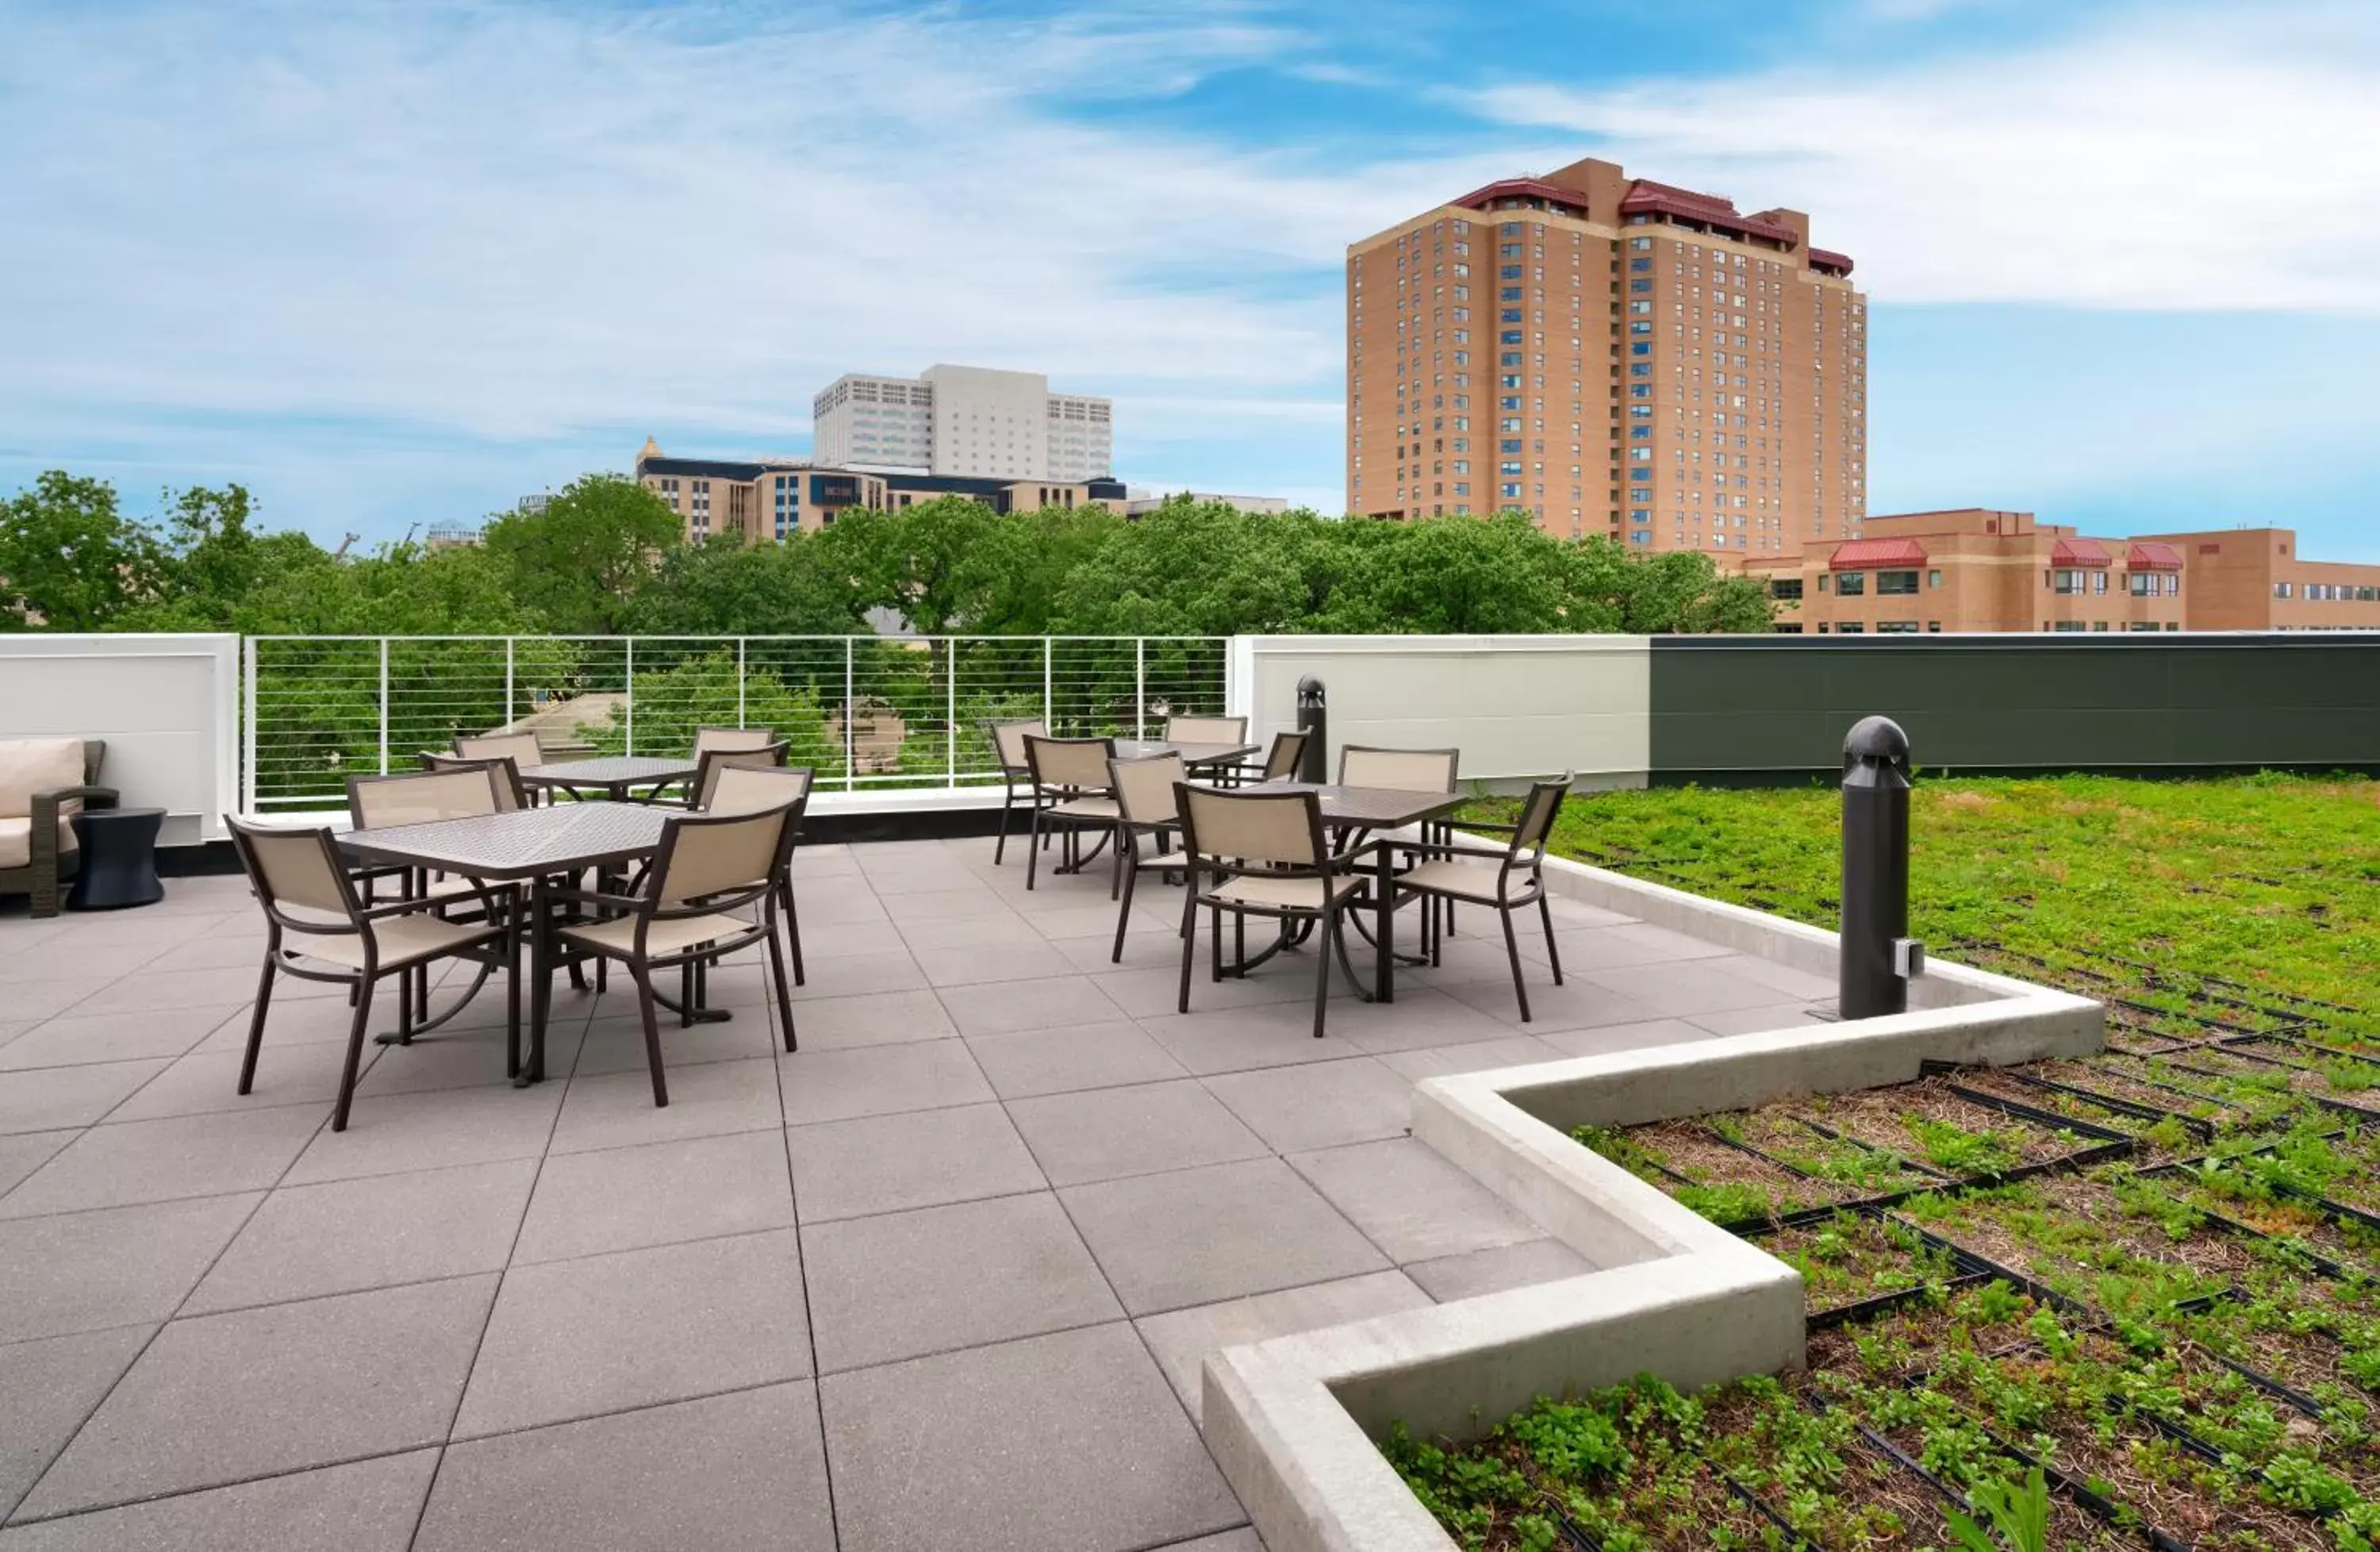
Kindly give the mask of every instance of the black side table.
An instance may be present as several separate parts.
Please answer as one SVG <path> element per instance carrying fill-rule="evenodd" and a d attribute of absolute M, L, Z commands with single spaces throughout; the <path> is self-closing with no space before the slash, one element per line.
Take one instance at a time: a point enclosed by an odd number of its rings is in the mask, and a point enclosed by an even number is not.
<path fill-rule="evenodd" d="M 161 808 L 84 808 L 69 818 L 78 841 L 80 863 L 65 906 L 70 910 L 111 909 L 144 905 L 162 899 L 164 892 L 154 864 L 155 844 L 166 812 Z"/>

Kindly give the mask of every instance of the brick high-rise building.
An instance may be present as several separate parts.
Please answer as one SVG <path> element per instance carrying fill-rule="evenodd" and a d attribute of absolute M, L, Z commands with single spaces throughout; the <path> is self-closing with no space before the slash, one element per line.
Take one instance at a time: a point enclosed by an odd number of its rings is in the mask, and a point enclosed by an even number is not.
<path fill-rule="evenodd" d="M 1808 246 L 1808 217 L 1788 209 L 1740 214 L 1729 200 L 1628 176 L 1619 165 L 1588 158 L 1545 176 L 1499 181 L 1351 245 L 1348 256 L 1348 512 L 1389 518 L 1526 509 L 1543 528 L 1565 537 L 1602 533 L 1641 550 L 1698 549 L 1737 559 L 1797 554 L 1804 542 L 1856 537 L 1864 513 L 1865 297 L 1850 284 L 1851 259 Z"/>

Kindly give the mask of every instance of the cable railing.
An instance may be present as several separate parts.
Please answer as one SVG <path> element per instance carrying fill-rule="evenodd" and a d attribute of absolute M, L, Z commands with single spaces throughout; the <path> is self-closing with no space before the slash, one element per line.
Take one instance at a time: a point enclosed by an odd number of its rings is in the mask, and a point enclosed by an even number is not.
<path fill-rule="evenodd" d="M 687 753 L 700 726 L 763 726 L 790 743 L 789 761 L 812 768 L 823 790 L 946 789 L 998 783 L 1002 770 L 983 724 L 990 720 L 1041 716 L 1056 735 L 1156 736 L 1169 715 L 1222 713 L 1229 698 L 1227 638 L 1165 637 L 311 637 L 271 636 L 246 639 L 242 807 L 250 814 L 342 806 L 348 777 L 416 769 L 419 751 L 449 749 L 455 735 L 534 730 L 551 759 Z"/>

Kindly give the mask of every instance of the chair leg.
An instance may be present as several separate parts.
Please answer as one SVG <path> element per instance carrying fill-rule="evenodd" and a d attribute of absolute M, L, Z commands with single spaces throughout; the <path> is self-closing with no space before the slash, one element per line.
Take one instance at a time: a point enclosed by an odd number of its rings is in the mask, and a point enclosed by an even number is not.
<path fill-rule="evenodd" d="M 771 968 L 779 1014 L 783 1026 L 785 1049 L 789 1052 L 796 1049 L 795 1033 L 784 960 L 772 922 L 766 939 Z"/>
<path fill-rule="evenodd" d="M 1337 939 L 1339 914 L 1335 909 L 1325 909 L 1321 927 L 1326 941 L 1317 946 L 1323 951 L 1317 953 L 1318 974 L 1315 999 L 1313 1036 L 1318 1039 L 1324 1037 L 1330 972 L 1332 956 L 1329 946 Z"/>
<path fill-rule="evenodd" d="M 1139 863 L 1137 848 L 1135 844 L 1128 858 L 1123 863 L 1123 878 L 1115 935 L 1111 958 L 1112 963 L 1120 963 L 1136 884 Z"/>
<path fill-rule="evenodd" d="M 1218 906 L 1210 909 L 1210 979 L 1218 984 L 1222 978 L 1222 910 Z"/>
<path fill-rule="evenodd" d="M 1047 842 L 1041 825 L 1041 807 L 1038 801 L 1033 805 L 1028 822 L 1027 854 L 1028 857 L 1027 888 L 1030 891 L 1035 886 L 1038 855 Z"/>
<path fill-rule="evenodd" d="M 694 1022 L 694 1012 L 697 1006 L 698 993 L 696 988 L 696 962 L 688 961 L 681 964 L 680 1012 L 682 1027 L 690 1027 Z"/>
<path fill-rule="evenodd" d="M 781 902 L 783 909 L 791 955 L 793 981 L 795 986 L 806 986 L 806 976 L 795 896 L 789 881 L 780 882 Z"/>
<path fill-rule="evenodd" d="M 638 988 L 640 1013 L 656 1108 L 666 1108 L 668 1099 L 658 1033 L 656 1004 L 651 986 L 650 970 L 643 963 L 627 962 Z"/>
<path fill-rule="evenodd" d="M 274 979 L 280 933 L 276 925 L 269 930 L 267 951 L 260 976 L 257 995 L 237 1092 L 243 1097 L 250 1093 Z"/>
<path fill-rule="evenodd" d="M 1184 913 L 1181 927 L 1182 954 L 1178 1012 L 1187 1013 L 1190 1010 L 1189 995 L 1195 948 L 1197 893 L 1197 869 L 1194 867 L 1186 870 Z"/>
<path fill-rule="evenodd" d="M 1123 850 L 1127 832 L 1125 826 L 1120 821 L 1115 830 L 1111 873 L 1111 901 L 1116 901 L 1120 895 L 1123 868 Z"/>
<path fill-rule="evenodd" d="M 1008 832 L 1014 794 L 1013 782 L 1006 782 L 1003 788 L 1003 800 L 1000 821 L 1000 829 L 995 849 L 995 866 L 1001 865 L 1004 857 L 1004 846 Z"/>
<path fill-rule="evenodd" d="M 1532 1021 L 1514 927 L 1512 910 L 1508 906 L 1499 911 L 1513 979 L 1521 1021 L 1524 1024 Z"/>
<path fill-rule="evenodd" d="M 506 958 L 507 979 L 506 1071 L 508 1078 L 517 1077 L 520 1068 L 520 1049 L 523 966 L 519 908 L 516 901 L 507 915 L 507 928 L 504 946 Z"/>
<path fill-rule="evenodd" d="M 1547 944 L 1554 985 L 1560 986 L 1563 979 L 1549 907 L 1548 897 L 1542 891 L 1542 885 L 1537 902 Z"/>
<path fill-rule="evenodd" d="M 372 986 L 370 980 L 360 980 L 355 1011 L 353 1014 L 332 1125 L 334 1133 L 346 1130 L 354 1090 L 357 1084 L 361 1052 L 370 1012 Z"/>

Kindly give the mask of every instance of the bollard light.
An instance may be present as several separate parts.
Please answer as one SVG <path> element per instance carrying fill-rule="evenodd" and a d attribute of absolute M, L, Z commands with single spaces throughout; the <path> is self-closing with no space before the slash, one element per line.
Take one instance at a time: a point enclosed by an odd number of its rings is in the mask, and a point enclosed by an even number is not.
<path fill-rule="evenodd" d="M 1909 981 L 1924 972 L 1924 948 L 1908 935 L 1910 744 L 1902 728 L 1880 715 L 1858 721 L 1845 739 L 1842 786 L 1841 926 L 1839 954 L 1839 1007 L 1841 1019 L 1850 1020 L 1900 1012 L 1907 1009 Z"/>
<path fill-rule="evenodd" d="M 1297 729 L 1308 734 L 1300 760 L 1297 780 L 1318 785 L 1326 782 L 1328 733 L 1326 695 L 1323 682 L 1311 675 L 1301 677 L 1297 686 Z"/>

